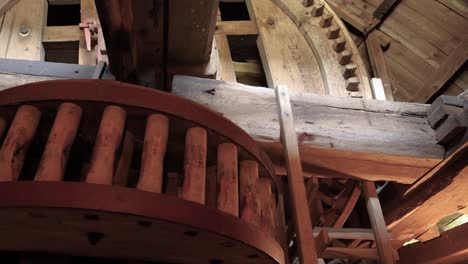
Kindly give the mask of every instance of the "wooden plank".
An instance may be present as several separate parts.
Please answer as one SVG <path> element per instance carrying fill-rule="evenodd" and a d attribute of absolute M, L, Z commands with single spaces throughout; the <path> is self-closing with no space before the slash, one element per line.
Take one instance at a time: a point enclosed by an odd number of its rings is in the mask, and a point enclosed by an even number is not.
<path fill-rule="evenodd" d="M 79 28 L 78 26 L 47 26 L 46 28 L 45 26 L 42 35 L 42 41 L 45 42 L 68 42 L 72 41 L 76 42 L 80 40 L 81 34 L 82 33 Z"/>
<path fill-rule="evenodd" d="M 377 247 L 381 262 L 384 264 L 388 264 L 395 263 L 393 252 L 385 222 L 379 200 L 375 187 L 375 183 L 367 181 L 363 181 L 362 184 L 363 194 L 366 200 L 367 209 L 369 216 L 371 224 L 376 240 Z"/>
<path fill-rule="evenodd" d="M 466 187 L 468 183 L 468 143 L 466 143 L 441 163 L 429 174 L 422 179 L 402 197 L 396 202 L 392 203 L 387 206 L 385 211 L 386 221 L 396 240 L 401 244 L 424 233 L 444 217 L 462 210 L 468 205 L 468 199 L 466 195 Z"/>
<path fill-rule="evenodd" d="M 380 41 L 376 32 L 377 31 L 373 31 L 367 36 L 366 43 L 368 51 L 371 64 L 375 77 L 382 79 L 385 95 L 386 100 L 393 101 L 393 95 L 391 83 L 391 80 L 389 76 L 385 59 L 382 48 L 381 49 Z"/>
<path fill-rule="evenodd" d="M 257 25 L 255 21 L 218 21 L 216 25 L 216 34 L 235 35 L 258 35 L 259 31 Z"/>
<path fill-rule="evenodd" d="M 0 91 L 13 87 L 20 85 L 35 82 L 51 80 L 62 79 L 64 78 L 45 76 L 38 76 L 22 74 L 8 73 L 4 73 L 0 72 Z"/>
<path fill-rule="evenodd" d="M 217 26 L 217 30 L 215 34 L 215 38 L 216 46 L 218 52 L 219 62 L 217 71 L 216 75 L 216 79 L 231 82 L 236 82 L 237 80 L 235 73 L 231 54 L 228 41 L 225 33 L 218 31 L 220 22 L 222 23 L 221 19 L 221 15 L 218 11 Z"/>
<path fill-rule="evenodd" d="M 250 0 L 246 2 L 249 10 L 250 17 L 256 21 L 260 35 L 257 42 L 264 70 L 267 78 L 268 85 L 271 89 L 280 84 L 287 85 L 293 91 L 326 94 L 327 90 L 319 64 L 319 59 L 314 54 L 306 40 L 293 21 L 277 6 L 270 0 Z"/>
<path fill-rule="evenodd" d="M 410 102 L 413 100 L 413 96 L 416 91 L 422 90 L 424 86 L 423 80 L 418 79 L 414 74 L 400 64 L 393 60 L 393 58 L 389 56 L 386 56 L 386 60 L 389 73 L 392 81 L 394 98 L 397 101 Z"/>
<path fill-rule="evenodd" d="M 3 15 L 19 1 L 20 0 L 0 0 L 0 18 Z"/>
<path fill-rule="evenodd" d="M 468 258 L 468 240 L 466 239 L 468 235 L 468 224 L 464 224 L 460 226 L 442 233 L 440 237 L 425 243 L 416 243 L 403 247 L 399 249 L 400 259 L 398 263 L 405 264 L 417 264 L 456 263 L 464 263 Z"/>
<path fill-rule="evenodd" d="M 31 60 L 44 60 L 44 50 L 42 46 L 42 29 L 46 22 L 47 14 L 47 5 L 45 0 L 22 0 L 12 7 L 4 16 L 3 24 L 0 33 L 0 58 L 9 58 Z"/>
<path fill-rule="evenodd" d="M 468 34 L 463 41 L 447 58 L 442 65 L 438 68 L 436 72 L 428 77 L 424 83 L 424 89 L 419 90 L 414 96 L 414 102 L 427 102 L 455 73 L 468 59 L 468 49 L 465 47 L 468 47 Z"/>
<path fill-rule="evenodd" d="M 339 17 L 349 23 L 354 27 L 360 31 L 364 33 L 368 31 L 367 28 L 373 17 L 373 11 L 376 9 L 373 6 L 360 0 L 348 1 L 330 0 L 326 0 L 329 5 Z"/>
<path fill-rule="evenodd" d="M 313 234 L 313 229 L 308 206 L 299 152 L 297 138 L 294 125 L 293 114 L 290 103 L 287 87 L 283 86 L 277 86 L 275 90 L 278 105 L 280 125 L 281 129 L 282 141 L 285 147 L 284 152 L 287 166 L 288 176 L 288 182 L 290 193 L 294 222 L 294 226 L 296 233 L 300 259 L 302 263 L 318 263 L 318 259 Z"/>
<path fill-rule="evenodd" d="M 180 64 L 200 64 L 209 62 L 216 23 L 219 0 L 194 1 L 192 0 L 180 0 L 178 1 L 169 1 L 168 26 L 168 47 L 167 54 L 169 63 Z"/>
<path fill-rule="evenodd" d="M 468 19 L 468 8 L 466 2 L 463 1 L 465 0 L 438 0 L 438 2 L 440 2 L 444 4 L 446 6 L 456 12 L 462 16 L 466 19 Z"/>
<path fill-rule="evenodd" d="M 375 18 L 381 20 L 387 15 L 391 8 L 395 6 L 397 4 L 397 0 L 383 0 L 381 4 L 377 7 L 373 14 Z"/>
<path fill-rule="evenodd" d="M 351 240 L 355 239 L 364 240 L 375 240 L 375 236 L 372 229 L 352 228 L 342 228 L 322 227 L 315 227 L 313 231 L 314 233 L 314 237 L 318 236 L 322 229 L 326 229 L 331 240 L 338 239 Z M 391 236 L 390 232 L 388 235 Z"/>
<path fill-rule="evenodd" d="M 320 175 L 338 175 L 372 180 L 383 179 L 407 183 L 413 182 L 439 163 L 445 154 L 444 148 L 436 144 L 434 131 L 428 125 L 426 117 L 427 105 L 341 98 L 308 94 L 291 94 L 296 130 L 299 140 L 304 172 L 308 174 L 314 171 Z M 173 85 L 173 93 L 205 105 L 229 118 L 255 138 L 270 155 L 277 167 L 278 173 L 285 173 L 276 115 L 276 107 L 273 91 L 263 88 L 181 76 L 176 76 Z M 215 90 L 215 95 L 207 94 L 206 90 Z"/>

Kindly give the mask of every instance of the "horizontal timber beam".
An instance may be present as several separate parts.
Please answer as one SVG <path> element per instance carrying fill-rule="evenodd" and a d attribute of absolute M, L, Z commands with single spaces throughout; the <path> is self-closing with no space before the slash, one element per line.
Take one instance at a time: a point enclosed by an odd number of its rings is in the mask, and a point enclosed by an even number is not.
<path fill-rule="evenodd" d="M 259 33 L 257 25 L 258 24 L 254 21 L 218 21 L 216 25 L 216 29 L 215 33 L 218 34 L 220 33 L 228 35 L 258 35 Z"/>
<path fill-rule="evenodd" d="M 434 132 L 427 123 L 426 112 L 428 105 L 409 103 L 401 103 L 326 96 L 302 93 L 291 93 L 291 100 L 303 169 L 306 176 L 316 175 L 326 177 L 352 178 L 376 181 L 385 180 L 409 184 L 414 182 L 438 164 L 443 158 L 445 152 L 444 148 L 436 144 Z M 183 76 L 175 76 L 173 83 L 173 93 L 207 106 L 230 119 L 245 130 L 258 141 L 274 162 L 278 174 L 282 175 L 286 174 L 278 122 L 274 91 L 267 88 L 248 86 L 241 84 Z"/>

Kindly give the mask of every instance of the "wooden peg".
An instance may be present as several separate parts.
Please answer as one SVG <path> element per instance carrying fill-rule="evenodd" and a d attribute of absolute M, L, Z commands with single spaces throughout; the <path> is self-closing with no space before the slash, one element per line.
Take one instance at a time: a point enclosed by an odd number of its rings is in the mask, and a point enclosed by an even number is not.
<path fill-rule="evenodd" d="M 166 150 L 167 140 L 168 137 L 169 121 L 168 117 L 158 114 L 152 114 L 147 119 L 145 131 L 145 136 L 143 144 L 143 151 L 142 155 L 140 176 L 138 181 L 137 188 L 147 191 L 161 193 L 162 186 L 163 163 Z"/>
<path fill-rule="evenodd" d="M 312 16 L 317 17 L 322 15 L 324 10 L 324 4 L 320 3 L 316 5 L 315 4 L 311 12 Z"/>
<path fill-rule="evenodd" d="M 348 50 L 344 50 L 344 51 L 340 53 L 339 64 L 341 65 L 345 65 L 349 63 L 350 63 L 352 55 L 352 52 Z"/>
<path fill-rule="evenodd" d="M 333 48 L 335 51 L 336 53 L 341 52 L 345 49 L 346 41 L 345 39 L 341 37 L 341 38 L 336 39 L 333 44 Z"/>
<path fill-rule="evenodd" d="M 90 167 L 86 179 L 86 183 L 105 184 L 111 185 L 113 181 L 114 169 L 114 163 L 117 150 L 121 142 L 126 118 L 126 113 L 124 109 L 118 106 L 107 106 L 104 111 L 99 128 L 94 147 Z"/>
<path fill-rule="evenodd" d="M 346 79 L 350 78 L 355 76 L 356 68 L 357 70 L 357 65 L 353 63 L 352 63 L 345 65 L 343 68 L 343 77 Z"/>
<path fill-rule="evenodd" d="M 182 191 L 182 195 L 183 199 L 188 200 L 202 204 L 205 204 L 206 174 L 207 137 L 207 133 L 205 129 L 200 127 L 193 127 L 188 130 L 186 134 L 185 150 L 184 181 Z"/>
<path fill-rule="evenodd" d="M 325 13 L 322 17 L 319 23 L 319 25 L 323 28 L 325 28 L 331 26 L 333 18 L 333 15 L 329 13 Z"/>
<path fill-rule="evenodd" d="M 62 181 L 71 147 L 73 143 L 78 130 L 79 123 L 81 118 L 82 110 L 79 106 L 71 103 L 64 103 L 60 105 L 47 141 L 47 143 L 38 168 L 35 178 L 35 180 L 48 181 Z"/>
<path fill-rule="evenodd" d="M 341 29 L 338 25 L 334 25 L 330 27 L 330 28 L 327 32 L 327 38 L 330 39 L 335 39 L 339 37 L 339 34 Z"/>
<path fill-rule="evenodd" d="M 358 91 L 358 89 L 360 82 L 359 78 L 355 77 L 352 77 L 346 80 L 346 90 L 351 92 Z"/>
<path fill-rule="evenodd" d="M 0 181 L 12 181 L 17 180 L 23 167 L 24 159 L 38 126 L 41 117 L 41 113 L 38 108 L 28 105 L 24 105 L 19 107 L 0 150 Z"/>
<path fill-rule="evenodd" d="M 237 147 L 233 144 L 229 143 L 225 143 L 218 146 L 217 161 L 217 180 L 218 184 L 217 207 L 220 210 L 235 216 L 239 216 L 239 208 L 238 181 L 238 176 Z"/>
<path fill-rule="evenodd" d="M 258 226 L 260 226 L 260 202 L 257 196 L 257 191 L 255 190 L 255 186 L 259 178 L 258 171 L 258 162 L 250 160 L 240 161 L 240 170 L 239 174 L 240 180 L 240 215 L 242 219 L 251 224 Z"/>

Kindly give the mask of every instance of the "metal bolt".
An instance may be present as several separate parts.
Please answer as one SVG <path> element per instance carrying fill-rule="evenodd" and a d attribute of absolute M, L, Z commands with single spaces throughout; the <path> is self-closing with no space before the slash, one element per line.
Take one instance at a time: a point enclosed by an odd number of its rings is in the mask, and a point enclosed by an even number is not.
<path fill-rule="evenodd" d="M 21 25 L 20 28 L 19 32 L 20 36 L 24 37 L 28 36 L 30 32 L 30 28 L 24 25 Z"/>

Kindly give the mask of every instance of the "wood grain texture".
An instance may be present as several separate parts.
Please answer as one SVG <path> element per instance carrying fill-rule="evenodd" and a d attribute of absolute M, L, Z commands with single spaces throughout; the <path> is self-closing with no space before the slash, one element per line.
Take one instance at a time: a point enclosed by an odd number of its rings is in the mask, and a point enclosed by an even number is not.
<path fill-rule="evenodd" d="M 220 210 L 235 216 L 239 216 L 239 189 L 238 166 L 238 151 L 236 145 L 229 143 L 225 143 L 218 146 L 217 159 L 217 181 L 218 185 L 217 200 L 217 208 Z"/>
<path fill-rule="evenodd" d="M 468 183 L 468 143 L 465 144 L 431 171 L 427 176 L 423 178 L 397 202 L 389 204 L 384 208 L 386 220 L 389 228 L 394 235 L 394 239 L 400 241 L 401 244 L 424 233 L 444 217 L 462 210 L 468 206 L 468 200 L 466 196 L 466 187 Z"/>
<path fill-rule="evenodd" d="M 408 183 L 413 182 L 435 166 L 443 157 L 445 152 L 443 148 L 436 144 L 434 132 L 427 123 L 426 114 L 429 105 L 340 98 L 301 93 L 291 94 L 293 113 L 296 117 L 295 122 L 296 132 L 299 139 L 302 163 L 306 174 L 314 171 L 320 175 L 342 174 L 362 179 L 384 179 Z M 258 141 L 270 155 L 278 169 L 283 168 L 281 173 L 285 173 L 282 157 L 282 147 L 280 143 L 274 95 L 270 89 L 188 77 L 176 76 L 173 86 L 173 93 L 203 104 L 227 117 L 240 126 Z M 215 95 L 204 92 L 214 89 Z"/>
<path fill-rule="evenodd" d="M 294 228 L 296 232 L 299 255 L 302 263 L 318 263 L 318 261 L 312 224 L 310 216 L 301 164 L 299 153 L 298 143 L 295 128 L 288 90 L 286 86 L 277 86 L 275 90 L 278 107 L 278 112 L 280 123 L 280 129 L 284 146 L 284 154 L 287 166 L 288 180 L 294 223 Z"/>
<path fill-rule="evenodd" d="M 327 93 L 326 81 L 320 68 L 320 59 L 315 56 L 306 40 L 294 22 L 275 4 L 270 0 L 248 0 L 246 3 L 249 11 L 250 17 L 256 21 L 258 28 L 260 34 L 257 43 L 267 79 L 268 85 L 271 89 L 280 84 L 287 85 L 293 91 L 323 94 Z"/>
<path fill-rule="evenodd" d="M 185 144 L 184 171 L 184 181 L 183 185 L 182 196 L 184 199 L 203 204 L 205 204 L 206 174 L 207 137 L 207 133 L 205 129 L 199 127 L 189 128 L 186 134 Z"/>
<path fill-rule="evenodd" d="M 313 6 L 306 8 L 298 1 L 290 0 L 273 0 L 273 2 L 285 12 L 296 25 L 303 34 L 317 59 L 327 90 L 327 94 L 338 96 L 352 96 L 368 98 L 372 98 L 372 93 L 368 76 L 363 63 L 356 46 L 354 44 L 351 37 L 343 23 L 329 6 L 324 1 L 319 1 Z M 340 37 L 346 41 L 346 49 L 341 52 L 336 52 L 333 48 L 333 42 L 329 40 L 327 36 L 328 28 L 321 28 L 319 24 L 322 19 L 321 15 L 313 16 L 313 10 L 318 6 L 323 6 L 323 13 L 333 15 L 333 21 L 332 26 L 338 26 L 341 28 L 340 33 Z M 344 78 L 340 78 L 342 69 L 339 64 L 341 56 L 345 52 L 351 52 L 352 56 L 349 59 L 348 63 L 353 63 L 358 66 L 357 75 L 360 81 L 359 89 L 359 93 L 350 93 L 345 90 L 346 83 Z"/>
<path fill-rule="evenodd" d="M 44 60 L 44 50 L 42 44 L 42 31 L 47 19 L 47 4 L 45 0 L 22 0 L 12 7 L 4 16 L 0 34 L 0 58 L 6 58 L 32 60 Z"/>

